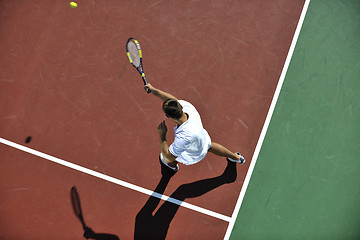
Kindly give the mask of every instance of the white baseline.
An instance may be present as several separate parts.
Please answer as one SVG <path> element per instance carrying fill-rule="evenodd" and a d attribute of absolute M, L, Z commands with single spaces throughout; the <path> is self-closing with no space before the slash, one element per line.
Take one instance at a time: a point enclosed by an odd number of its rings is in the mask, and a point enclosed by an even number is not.
<path fill-rule="evenodd" d="M 50 161 L 70 168 L 87 174 L 96 177 L 116 184 L 130 189 L 143 193 L 150 196 L 156 197 L 165 201 L 167 201 L 203 214 L 229 222 L 231 218 L 227 216 L 214 212 L 210 210 L 187 203 L 155 192 L 133 184 L 120 180 L 92 170 L 78 165 L 55 157 L 24 146 L 10 141 L 2 138 L 0 138 L 0 142 L 6 145 L 28 153 Z"/>

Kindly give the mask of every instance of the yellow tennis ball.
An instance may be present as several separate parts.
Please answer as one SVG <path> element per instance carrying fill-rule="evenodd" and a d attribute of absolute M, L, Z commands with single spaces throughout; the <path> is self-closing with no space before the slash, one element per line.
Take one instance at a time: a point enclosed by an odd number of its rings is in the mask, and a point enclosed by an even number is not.
<path fill-rule="evenodd" d="M 70 7 L 72 8 L 76 8 L 77 7 L 77 3 L 73 2 L 70 2 Z"/>

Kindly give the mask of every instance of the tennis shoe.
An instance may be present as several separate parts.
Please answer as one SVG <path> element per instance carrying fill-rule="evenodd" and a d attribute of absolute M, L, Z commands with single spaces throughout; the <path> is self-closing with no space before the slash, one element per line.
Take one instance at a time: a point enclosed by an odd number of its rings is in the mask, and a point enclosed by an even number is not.
<path fill-rule="evenodd" d="M 177 163 L 176 166 L 171 166 L 166 162 L 165 161 L 163 158 L 163 156 L 161 152 L 159 158 L 162 163 L 169 168 L 174 171 L 177 172 L 179 168 L 179 166 Z"/>
<path fill-rule="evenodd" d="M 241 164 L 244 164 L 246 160 L 245 159 L 239 152 L 234 153 L 240 156 L 240 158 L 238 159 L 234 159 L 227 157 L 227 160 Z"/>

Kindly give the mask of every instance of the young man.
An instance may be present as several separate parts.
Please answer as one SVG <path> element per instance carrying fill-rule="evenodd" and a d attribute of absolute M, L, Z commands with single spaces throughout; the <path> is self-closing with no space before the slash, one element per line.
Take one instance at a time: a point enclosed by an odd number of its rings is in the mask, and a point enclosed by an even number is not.
<path fill-rule="evenodd" d="M 208 151 L 220 156 L 225 157 L 230 161 L 236 162 L 243 164 L 245 160 L 240 153 L 234 153 L 220 144 L 211 141 L 210 137 L 206 130 L 203 127 L 199 113 L 191 103 L 183 100 L 179 100 L 172 95 L 154 87 L 150 84 L 147 84 L 144 89 L 150 89 L 152 94 L 161 99 L 163 102 L 162 108 L 166 116 L 174 121 L 178 125 L 174 128 L 175 134 L 175 138 L 173 143 L 169 146 L 166 139 L 167 128 L 164 120 L 158 127 L 158 131 L 160 139 L 161 149 L 160 158 L 161 162 L 176 172 L 179 169 L 178 162 L 188 165 L 195 164 L 204 158 Z"/>

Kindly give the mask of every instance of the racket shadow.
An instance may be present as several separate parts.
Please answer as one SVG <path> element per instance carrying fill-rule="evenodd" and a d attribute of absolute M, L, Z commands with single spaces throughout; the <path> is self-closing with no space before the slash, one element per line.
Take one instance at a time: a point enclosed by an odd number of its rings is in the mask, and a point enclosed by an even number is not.
<path fill-rule="evenodd" d="M 164 202 L 157 211 L 153 214 L 160 201 L 159 198 L 151 196 L 137 215 L 135 221 L 135 229 L 134 238 L 135 240 L 150 239 L 156 239 L 158 240 L 165 239 L 167 235 L 169 227 L 180 206 L 168 201 Z M 228 161 L 227 167 L 221 175 L 213 178 L 205 179 L 179 186 L 170 197 L 182 201 L 188 198 L 194 198 L 203 195 L 212 190 L 225 184 L 234 182 L 237 177 L 236 163 Z M 171 176 L 163 174 L 161 179 L 154 192 L 161 194 L 163 194 L 170 180 Z"/>
<path fill-rule="evenodd" d="M 79 195 L 75 186 L 73 186 L 70 191 L 71 200 L 72 206 L 76 216 L 80 221 L 82 225 L 84 232 L 83 236 L 87 239 L 104 240 L 120 240 L 118 236 L 112 234 L 104 233 L 97 233 L 92 230 L 92 228 L 88 227 L 85 223 L 82 212 L 81 207 L 80 199 Z"/>

